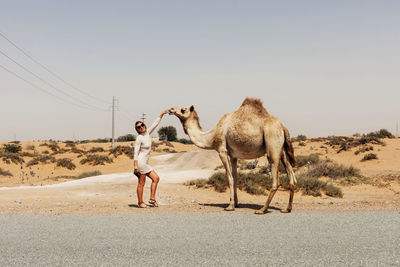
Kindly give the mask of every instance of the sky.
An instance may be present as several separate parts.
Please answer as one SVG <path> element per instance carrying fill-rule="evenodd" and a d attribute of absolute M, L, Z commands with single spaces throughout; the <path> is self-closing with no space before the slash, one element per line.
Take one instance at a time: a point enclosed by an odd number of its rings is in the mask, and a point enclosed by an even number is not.
<path fill-rule="evenodd" d="M 311 137 L 365 133 L 385 128 L 396 134 L 396 124 L 400 119 L 400 1 L 394 1 L 206 1 L 27 1 L 0 1 L 0 32 L 35 60 L 62 79 L 57 78 L 25 55 L 0 35 L 0 141 L 27 140 L 78 140 L 111 137 L 111 108 L 113 95 L 117 99 L 119 108 L 115 113 L 115 137 L 134 132 L 134 122 L 146 114 L 145 122 L 150 125 L 162 111 L 171 107 L 195 105 L 203 130 L 211 130 L 223 114 L 236 110 L 246 97 L 260 98 L 269 113 L 279 118 L 294 137 L 301 134 Z M 177 117 L 165 115 L 159 127 L 172 125 L 177 128 L 179 137 L 186 137 Z"/>

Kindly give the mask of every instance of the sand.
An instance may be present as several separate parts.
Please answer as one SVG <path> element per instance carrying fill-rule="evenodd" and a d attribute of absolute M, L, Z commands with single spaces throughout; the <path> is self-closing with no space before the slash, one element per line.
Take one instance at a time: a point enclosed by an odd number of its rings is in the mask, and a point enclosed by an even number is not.
<path fill-rule="evenodd" d="M 160 208 L 137 209 L 136 189 L 137 179 L 132 173 L 133 160 L 124 155 L 112 159 L 113 163 L 99 166 L 81 165 L 77 154 L 68 152 L 55 155 L 56 158 L 72 158 L 77 167 L 74 171 L 56 167 L 54 163 L 36 165 L 29 168 L 15 164 L 0 163 L 0 168 L 11 172 L 13 177 L 0 176 L 0 214 L 47 213 L 57 214 L 74 213 L 90 214 L 97 213 L 194 211 L 203 212 L 221 212 L 229 199 L 229 192 L 219 193 L 210 188 L 198 189 L 182 185 L 183 182 L 192 179 L 209 177 L 221 163 L 216 152 L 202 150 L 192 145 L 173 143 L 173 147 L 160 144 L 152 154 L 151 163 L 162 178 L 156 195 L 160 204 Z M 342 164 L 354 166 L 361 169 L 362 174 L 382 180 L 379 185 L 361 184 L 354 186 L 341 186 L 345 196 L 341 199 L 326 196 L 318 197 L 306 196 L 299 192 L 295 193 L 294 210 L 400 210 L 400 187 L 398 179 L 400 172 L 399 156 L 400 148 L 400 139 L 385 139 L 386 146 L 374 145 L 374 151 L 378 156 L 378 160 L 361 162 L 362 155 L 354 155 L 354 150 L 339 153 L 320 142 L 306 142 L 306 146 L 299 146 L 297 141 L 294 144 L 296 156 L 316 153 Z M 239 190 L 239 199 L 240 205 L 237 211 L 252 212 L 260 207 L 266 200 L 266 196 L 255 196 Z M 288 192 L 280 189 L 273 199 L 271 211 L 275 212 L 286 207 L 288 199 Z M 35 151 L 42 153 L 50 148 L 39 145 L 44 142 L 22 142 L 23 151 Z M 104 175 L 80 179 L 71 178 L 81 173 L 98 169 Z M 87 151 L 94 147 L 109 149 L 110 144 L 89 143 L 76 146 Z M 150 180 L 147 180 L 144 198 L 148 200 Z M 133 146 L 132 141 L 116 145 Z M 388 180 L 382 177 L 392 175 L 398 178 Z M 265 164 L 265 158 L 260 158 L 259 165 Z M 177 153 L 165 153 L 166 148 Z M 64 143 L 58 145 L 62 148 L 67 148 Z M 32 158 L 26 157 L 24 157 L 26 163 Z M 98 154 L 108 155 L 107 151 Z"/>

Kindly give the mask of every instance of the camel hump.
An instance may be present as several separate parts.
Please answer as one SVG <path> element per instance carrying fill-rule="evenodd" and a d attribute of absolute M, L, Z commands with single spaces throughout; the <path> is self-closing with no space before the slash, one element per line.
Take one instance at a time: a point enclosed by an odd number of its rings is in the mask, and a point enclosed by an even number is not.
<path fill-rule="evenodd" d="M 243 102 L 241 106 L 242 107 L 250 106 L 253 107 L 264 115 L 268 114 L 268 113 L 264 107 L 262 101 L 260 99 L 252 98 L 247 97 Z"/>

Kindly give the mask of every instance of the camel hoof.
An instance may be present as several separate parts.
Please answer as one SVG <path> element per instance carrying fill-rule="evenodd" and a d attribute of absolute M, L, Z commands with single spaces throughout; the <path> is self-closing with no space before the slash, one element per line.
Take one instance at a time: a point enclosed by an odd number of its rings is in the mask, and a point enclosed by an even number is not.
<path fill-rule="evenodd" d="M 258 210 L 254 213 L 260 215 L 265 214 L 265 211 L 263 210 Z"/>
<path fill-rule="evenodd" d="M 233 211 L 236 209 L 234 207 L 230 206 L 227 207 L 223 209 L 226 211 Z"/>
<path fill-rule="evenodd" d="M 281 213 L 289 213 L 292 211 L 288 209 L 284 209 L 286 210 L 281 210 Z"/>

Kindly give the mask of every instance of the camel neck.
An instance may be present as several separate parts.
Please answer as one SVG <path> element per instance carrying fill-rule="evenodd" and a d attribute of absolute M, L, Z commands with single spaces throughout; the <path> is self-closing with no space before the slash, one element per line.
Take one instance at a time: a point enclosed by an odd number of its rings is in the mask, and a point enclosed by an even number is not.
<path fill-rule="evenodd" d="M 215 133 L 215 129 L 205 132 L 202 131 L 199 125 L 198 121 L 192 120 L 190 120 L 186 122 L 186 130 L 192 142 L 197 146 L 204 149 L 213 149 L 214 137 Z"/>

